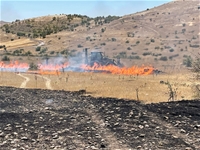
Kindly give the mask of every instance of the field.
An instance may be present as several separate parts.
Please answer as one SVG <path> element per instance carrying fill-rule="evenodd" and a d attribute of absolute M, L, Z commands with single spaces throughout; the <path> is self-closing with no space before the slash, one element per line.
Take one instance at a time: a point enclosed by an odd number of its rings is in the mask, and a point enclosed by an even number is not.
<path fill-rule="evenodd" d="M 193 77 L 190 72 L 185 71 L 185 72 L 168 73 L 156 74 L 141 76 L 131 76 L 111 74 L 103 73 L 81 72 L 68 72 L 62 73 L 58 75 L 40 75 L 24 73 L 4 72 L 0 72 L 0 86 L 8 86 L 24 88 L 28 88 L 35 89 L 33 88 L 45 89 L 58 90 L 73 91 L 86 90 L 86 95 L 90 95 L 96 97 L 110 97 L 122 99 L 139 100 L 145 103 L 166 102 L 169 98 L 169 89 L 167 84 L 164 84 L 168 81 L 172 86 L 172 90 L 176 90 L 176 100 L 190 99 L 194 99 L 194 95 L 192 91 L 192 86 L 194 82 L 191 78 Z M 164 81 L 164 83 L 161 82 Z"/>

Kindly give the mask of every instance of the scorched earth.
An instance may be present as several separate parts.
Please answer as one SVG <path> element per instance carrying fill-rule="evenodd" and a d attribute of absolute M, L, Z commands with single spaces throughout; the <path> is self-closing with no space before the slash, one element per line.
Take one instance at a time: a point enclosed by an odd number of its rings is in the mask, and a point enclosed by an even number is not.
<path fill-rule="evenodd" d="M 0 87 L 0 149 L 4 150 L 11 149 L 36 149 L 40 150 L 45 149 L 76 149 L 80 150 L 89 149 L 99 149 L 108 150 L 119 149 L 123 150 L 144 149 L 174 149 L 179 150 L 200 149 L 200 101 L 196 100 L 151 104 L 145 104 L 135 101 L 130 101 L 122 99 L 106 98 L 94 98 L 90 96 L 85 96 L 85 91 L 70 92 L 64 91 L 58 91 L 34 89 L 26 89 L 7 87 Z"/>

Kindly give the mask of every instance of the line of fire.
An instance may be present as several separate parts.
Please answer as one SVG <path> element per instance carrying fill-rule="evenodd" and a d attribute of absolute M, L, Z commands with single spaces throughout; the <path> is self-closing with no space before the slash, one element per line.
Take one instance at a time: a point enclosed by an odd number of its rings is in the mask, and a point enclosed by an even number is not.
<path fill-rule="evenodd" d="M 17 61 L 15 61 L 7 63 L 0 61 L 0 71 L 7 72 L 15 72 L 37 74 L 44 74 L 58 75 L 62 73 L 63 72 L 69 71 L 82 72 L 101 72 L 114 74 L 133 75 L 149 75 L 153 73 L 157 73 L 161 72 L 151 66 L 145 66 L 143 65 L 139 67 L 137 66 L 127 67 L 123 65 L 120 61 L 120 59 L 115 60 L 109 58 L 105 56 L 105 53 L 98 51 L 91 51 L 89 55 L 88 53 L 88 49 L 86 47 L 83 51 L 83 57 L 79 58 L 79 62 L 73 62 L 69 60 L 70 61 L 62 62 L 62 61 L 54 63 L 50 63 L 48 57 L 44 63 L 37 64 L 37 70 L 30 70 L 30 65 L 27 63 L 20 63 Z"/>

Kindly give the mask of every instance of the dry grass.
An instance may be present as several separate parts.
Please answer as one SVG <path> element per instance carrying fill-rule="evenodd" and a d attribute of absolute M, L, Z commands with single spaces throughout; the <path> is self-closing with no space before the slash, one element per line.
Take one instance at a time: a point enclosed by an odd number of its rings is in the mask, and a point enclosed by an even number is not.
<path fill-rule="evenodd" d="M 6 45 L 6 48 L 11 49 L 16 49 L 20 47 L 29 46 L 33 46 L 37 43 L 33 41 L 32 41 L 29 39 L 14 39 L 16 40 L 12 41 L 1 42 L 1 45 Z"/>
<path fill-rule="evenodd" d="M 160 84 L 160 81 L 165 81 L 165 82 L 169 81 L 173 88 L 178 88 L 177 93 L 177 100 L 186 99 L 192 99 L 193 94 L 191 88 L 192 82 L 189 81 L 189 73 L 165 74 L 154 76 L 156 75 L 140 76 L 128 76 L 116 75 L 100 73 L 86 73 L 66 72 L 68 73 L 63 73 L 59 75 L 43 75 L 51 80 L 51 85 L 54 90 L 78 91 L 79 90 L 85 89 L 89 95 L 96 97 L 112 97 L 128 99 L 137 99 L 136 90 L 138 87 L 138 95 L 140 100 L 146 103 L 159 102 L 168 101 L 169 96 L 168 91 L 168 86 L 164 84 Z M 6 86 L 7 85 L 9 86 L 20 87 L 20 84 L 24 79 L 14 73 L 1 73 L 0 85 Z M 46 87 L 45 82 L 47 81 L 41 76 L 37 76 L 37 80 L 35 79 L 35 75 L 31 74 L 22 74 L 25 76 L 30 78 L 30 81 L 27 83 L 26 88 L 38 88 L 45 89 Z"/>

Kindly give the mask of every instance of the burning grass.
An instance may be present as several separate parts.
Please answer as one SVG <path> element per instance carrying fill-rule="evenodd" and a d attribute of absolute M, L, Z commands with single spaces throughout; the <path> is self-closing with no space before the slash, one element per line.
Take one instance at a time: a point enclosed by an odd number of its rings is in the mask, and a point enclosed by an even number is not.
<path fill-rule="evenodd" d="M 53 90 L 63 90 L 70 91 L 87 90 L 86 94 L 89 94 L 96 97 L 112 97 L 130 99 L 137 99 L 137 91 L 138 93 L 138 99 L 146 103 L 167 101 L 169 97 L 168 88 L 167 84 L 161 84 L 160 81 L 164 81 L 165 82 L 169 81 L 173 88 L 178 88 L 177 93 L 177 99 L 181 100 L 182 99 L 192 99 L 193 94 L 191 88 L 191 82 L 188 81 L 189 74 L 185 74 L 180 73 L 174 74 L 161 74 L 156 76 L 152 74 L 152 75 L 143 76 L 131 75 L 120 75 L 103 73 L 81 72 L 83 73 L 77 72 L 66 72 L 55 75 L 40 75 L 23 73 L 23 76 L 30 78 L 30 81 L 26 84 L 26 88 L 37 88 L 46 89 L 47 87 L 46 82 L 48 81 L 45 79 L 50 79 L 51 86 Z M 24 79 L 14 73 L 1 72 L 0 86 L 10 86 L 19 87 L 24 80 Z"/>

